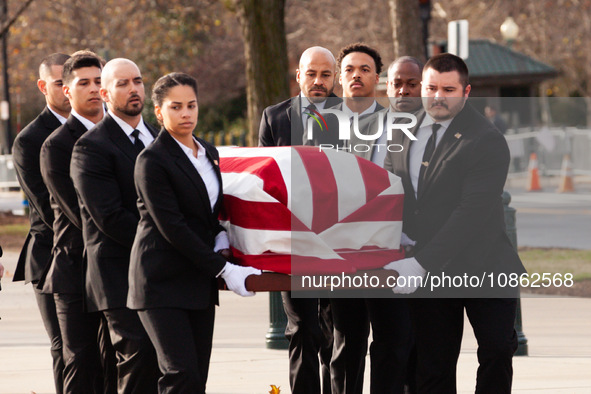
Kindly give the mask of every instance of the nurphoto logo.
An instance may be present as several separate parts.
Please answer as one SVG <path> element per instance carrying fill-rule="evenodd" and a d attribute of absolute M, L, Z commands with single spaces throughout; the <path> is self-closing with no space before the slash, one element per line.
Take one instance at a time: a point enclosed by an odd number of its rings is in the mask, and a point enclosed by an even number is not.
<path fill-rule="evenodd" d="M 394 131 L 402 132 L 412 140 L 417 140 L 410 130 L 418 123 L 415 114 L 402 112 L 389 112 L 381 111 L 365 117 L 364 126 L 360 130 L 360 117 L 358 113 L 354 113 L 352 117 L 341 110 L 331 108 L 329 109 L 313 110 L 309 115 L 306 125 L 305 136 L 308 141 L 313 140 L 315 132 L 324 133 L 334 133 L 334 143 L 323 143 L 318 145 L 320 150 L 325 149 L 331 149 L 361 152 L 369 151 L 373 147 L 380 149 L 385 148 L 390 152 L 399 152 L 403 150 L 402 145 L 396 144 L 378 143 L 385 131 L 387 140 L 391 142 Z M 344 141 L 344 145 L 338 143 L 337 140 Z M 333 127 L 338 125 L 338 133 Z"/>

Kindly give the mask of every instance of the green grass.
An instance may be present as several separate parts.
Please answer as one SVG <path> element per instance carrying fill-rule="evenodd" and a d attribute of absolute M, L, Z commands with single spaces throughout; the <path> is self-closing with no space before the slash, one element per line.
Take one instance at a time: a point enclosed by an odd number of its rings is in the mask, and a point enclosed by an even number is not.
<path fill-rule="evenodd" d="M 9 236 L 26 236 L 29 230 L 29 225 L 27 224 L 9 224 L 5 225 L 0 225 L 0 235 Z"/>
<path fill-rule="evenodd" d="M 547 273 L 553 274 L 556 273 L 572 273 L 575 281 L 591 279 L 591 250 L 560 249 L 554 248 L 543 249 L 541 248 L 524 248 L 519 250 L 519 254 L 529 274 L 536 273 L 542 274 Z"/>

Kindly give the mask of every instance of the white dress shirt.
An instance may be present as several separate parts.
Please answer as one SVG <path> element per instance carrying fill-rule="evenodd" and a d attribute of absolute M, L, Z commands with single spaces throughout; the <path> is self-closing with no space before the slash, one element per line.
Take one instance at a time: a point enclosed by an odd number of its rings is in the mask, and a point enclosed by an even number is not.
<path fill-rule="evenodd" d="M 436 122 L 428 115 L 426 115 L 423 120 L 415 136 L 417 140 L 412 142 L 409 153 L 409 173 L 415 193 L 415 197 L 417 197 L 418 183 L 420 169 L 424 152 L 428 141 L 432 134 L 432 123 L 439 123 L 441 126 L 437 132 L 436 148 L 453 119 L 449 119 L 444 121 Z"/>
<path fill-rule="evenodd" d="M 121 128 L 128 137 L 131 142 L 135 144 L 135 138 L 131 135 L 136 128 L 139 132 L 139 137 L 146 148 L 149 145 L 153 142 L 154 138 L 146 126 L 140 114 L 140 120 L 138 124 L 135 129 L 130 125 L 126 122 L 118 117 L 110 110 L 107 110 L 109 114 Z"/>
<path fill-rule="evenodd" d="M 95 123 L 94 123 L 76 112 L 74 108 L 72 108 L 71 111 L 71 115 L 78 119 L 86 128 L 88 130 L 89 130 L 95 126 Z"/>
<path fill-rule="evenodd" d="M 51 107 L 47 106 L 50 111 L 58 120 L 62 125 L 66 122 L 67 119 L 58 113 L 54 111 Z"/>
<path fill-rule="evenodd" d="M 177 140 L 173 138 L 187 156 L 201 177 L 206 187 L 208 194 L 212 212 L 219 195 L 219 188 L 220 184 L 213 166 L 207 157 L 205 149 L 194 137 L 193 140 L 198 148 L 197 157 L 193 157 L 193 150 Z"/>
<path fill-rule="evenodd" d="M 213 166 L 207 157 L 205 149 L 194 137 L 193 140 L 198 148 L 197 157 L 193 157 L 193 150 L 180 142 L 173 137 L 187 156 L 201 177 L 206 187 L 208 194 L 212 212 L 219 195 L 219 182 Z M 226 231 L 220 231 L 215 238 L 215 242 L 214 251 L 217 252 L 220 250 L 230 248 L 229 240 Z"/>

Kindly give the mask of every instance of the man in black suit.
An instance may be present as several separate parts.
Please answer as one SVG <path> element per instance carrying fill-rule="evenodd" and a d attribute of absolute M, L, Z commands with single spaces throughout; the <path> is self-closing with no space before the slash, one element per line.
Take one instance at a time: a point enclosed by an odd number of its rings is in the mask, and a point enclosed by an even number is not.
<path fill-rule="evenodd" d="M 371 393 L 396 393 L 402 388 L 407 354 L 406 349 L 400 349 L 400 342 L 410 341 L 407 326 L 401 327 L 398 316 L 404 313 L 390 299 L 370 298 L 331 298 L 334 326 L 334 345 L 331 369 L 333 394 L 362 393 L 370 323 L 373 330 L 373 341 L 370 348 L 371 366 Z M 338 58 L 340 69 L 340 82 L 343 87 L 343 103 L 342 110 L 351 117 L 357 114 L 360 124 L 374 118 L 376 113 L 384 109 L 375 99 L 375 90 L 382 67 L 381 57 L 375 49 L 362 43 L 355 43 L 342 48 Z M 351 152 L 383 164 L 383 158 L 372 158 L 372 149 L 365 154 L 365 149 L 355 150 L 356 143 L 353 132 L 349 146 Z"/>
<path fill-rule="evenodd" d="M 418 367 L 417 378 L 418 393 L 456 392 L 456 365 L 460 350 L 465 309 L 479 345 L 476 393 L 510 393 L 512 380 L 512 356 L 517 347 L 517 339 L 514 327 L 517 289 L 503 289 L 498 293 L 484 285 L 483 290 L 448 289 L 430 294 L 429 283 L 417 291 L 418 281 L 410 278 L 440 275 L 480 275 L 484 272 L 492 274 L 519 274 L 526 271 L 506 235 L 501 197 L 509 165 L 509 149 L 502 135 L 466 101 L 471 88 L 468 82 L 468 69 L 463 60 L 452 54 L 441 54 L 430 59 L 424 67 L 422 83 L 423 104 L 427 113 L 416 132 L 417 140 L 412 142 L 398 133 L 395 141 L 405 147 L 401 153 L 388 153 L 391 170 L 403 179 L 405 198 L 403 221 L 405 233 L 416 242 L 414 256 L 393 262 L 383 267 L 400 273 L 398 285 L 392 290 L 402 294 L 415 293 L 417 298 L 411 301 L 411 311 L 416 338 Z"/>
<path fill-rule="evenodd" d="M 29 203 L 30 229 L 18 261 L 13 281 L 32 282 L 41 316 L 50 339 L 54 379 L 57 393 L 63 393 L 63 369 L 62 338 L 57 316 L 53 294 L 44 294 L 36 287 L 51 259 L 51 251 L 53 244 L 53 224 L 54 216 L 50 204 L 48 192 L 40 172 L 39 156 L 42 144 L 49 135 L 66 121 L 71 109 L 69 101 L 62 91 L 62 73 L 63 65 L 69 57 L 67 54 L 55 53 L 44 58 L 39 68 L 38 88 L 45 96 L 46 106 L 39 116 L 23 129 L 16 137 L 13 148 L 13 158 L 18 179 Z"/>
<path fill-rule="evenodd" d="M 111 340 L 117 354 L 118 383 L 119 393 L 156 393 L 159 374 L 155 351 L 136 313 L 126 307 L 128 284 L 129 258 L 139 218 L 136 202 L 137 198 L 133 177 L 136 157 L 142 149 L 153 141 L 157 134 L 156 130 L 144 122 L 141 113 L 143 109 L 145 96 L 143 80 L 139 68 L 129 59 L 118 58 L 108 62 L 102 71 L 100 93 L 108 108 L 108 113 L 92 130 L 77 141 L 72 155 L 71 176 L 78 195 L 87 260 L 85 283 L 88 311 L 102 311 L 108 323 Z"/>
<path fill-rule="evenodd" d="M 100 315 L 85 313 L 83 303 L 83 251 L 84 247 L 81 229 L 81 222 L 76 193 L 70 177 L 70 158 L 75 141 L 84 133 L 103 117 L 102 101 L 99 96 L 101 61 L 94 53 L 87 51 L 75 52 L 64 64 L 62 76 L 64 93 L 73 108 L 67 121 L 46 139 L 41 148 L 40 157 L 41 174 L 49 192 L 51 205 L 54 213 L 53 229 L 54 233 L 54 246 L 51 264 L 47 271 L 43 286 L 43 293 L 53 293 L 64 346 L 64 392 L 101 392 L 108 389 L 108 383 L 103 387 L 103 371 L 99 347 Z"/>
<path fill-rule="evenodd" d="M 292 393 L 301 394 L 330 393 L 330 363 L 332 351 L 333 335 L 332 319 L 330 305 L 327 299 L 305 298 L 292 298 L 291 292 L 282 292 L 283 305 L 288 320 L 285 334 L 289 340 L 290 382 Z M 262 116 L 259 132 L 259 146 L 281 146 L 300 145 L 304 142 L 317 145 L 318 141 L 304 139 L 304 127 L 312 109 L 316 111 L 333 106 L 340 101 L 332 94 L 336 72 L 336 62 L 331 52 L 323 47 L 310 47 L 302 53 L 296 75 L 296 79 L 302 91 L 299 95 L 265 109 Z M 322 366 L 322 385 L 320 380 L 319 363 L 319 355 Z M 313 135 L 319 136 L 320 132 Z"/>

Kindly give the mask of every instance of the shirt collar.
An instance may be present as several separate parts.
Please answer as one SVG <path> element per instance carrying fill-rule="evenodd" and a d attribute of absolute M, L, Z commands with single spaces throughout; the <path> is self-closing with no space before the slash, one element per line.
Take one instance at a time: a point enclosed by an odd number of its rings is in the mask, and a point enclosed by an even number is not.
<path fill-rule="evenodd" d="M 71 115 L 75 117 L 85 126 L 87 130 L 89 130 L 95 126 L 95 123 L 94 123 L 86 118 L 77 113 L 73 107 L 71 110 Z"/>
<path fill-rule="evenodd" d="M 434 121 L 428 114 L 424 117 L 422 124 L 421 122 L 420 128 L 431 126 L 432 124 L 437 123 L 441 125 L 442 126 L 441 130 L 446 130 L 449 126 L 453 120 L 453 118 L 442 121 L 438 121 L 438 122 Z"/>
<path fill-rule="evenodd" d="M 374 100 L 372 104 L 366 110 L 359 114 L 360 117 L 364 115 L 374 113 L 377 106 L 377 102 Z M 350 117 L 354 115 L 354 112 L 351 110 L 349 108 L 346 104 L 346 100 L 343 100 L 342 110 Z"/>
<path fill-rule="evenodd" d="M 314 104 L 318 110 L 320 110 L 324 109 L 327 100 L 326 99 L 322 101 L 317 103 L 313 103 L 305 96 L 301 93 L 300 92 L 301 109 L 302 113 L 304 109 L 306 109 L 310 104 Z"/>
<path fill-rule="evenodd" d="M 50 111 L 58 120 L 62 125 L 66 122 L 67 118 L 64 117 L 55 111 L 48 105 L 47 107 Z"/>
<path fill-rule="evenodd" d="M 107 112 L 119 126 L 123 130 L 125 134 L 129 137 L 135 129 L 130 125 L 126 122 L 117 116 L 109 109 Z M 140 114 L 140 120 L 136 128 L 140 133 L 140 134 L 151 135 L 151 134 L 143 122 L 143 118 Z"/>
<path fill-rule="evenodd" d="M 183 151 L 187 156 L 194 157 L 193 154 L 193 150 L 189 147 L 186 146 L 179 141 L 175 138 L 173 137 L 174 141 L 176 141 Z M 197 155 L 197 159 L 198 159 L 203 155 L 205 154 L 205 150 L 203 146 L 193 137 L 193 140 L 198 148 Z"/>

